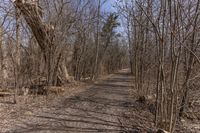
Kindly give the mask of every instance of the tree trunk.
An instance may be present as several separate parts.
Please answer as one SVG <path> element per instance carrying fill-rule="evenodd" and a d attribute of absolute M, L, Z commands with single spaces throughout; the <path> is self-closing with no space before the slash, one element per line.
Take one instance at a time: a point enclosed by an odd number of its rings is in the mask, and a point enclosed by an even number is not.
<path fill-rule="evenodd" d="M 3 76 L 1 78 L 3 87 L 7 86 L 6 85 L 6 81 L 8 77 L 7 68 L 7 64 L 5 59 L 6 57 L 6 50 L 4 49 L 3 40 L 3 29 L 4 28 L 0 27 L 0 55 L 1 61 L 0 59 L 1 63 L 0 61 L 1 65 L 0 63 L 1 76 Z"/>
<path fill-rule="evenodd" d="M 18 93 L 20 85 L 20 42 L 21 44 L 20 39 L 20 11 L 18 9 L 17 7 L 15 12 L 16 14 L 16 50 L 15 48 L 16 52 L 15 55 L 16 59 L 15 66 L 14 66 L 16 71 L 15 72 L 15 96 L 14 101 L 16 104 L 16 97 Z"/>
<path fill-rule="evenodd" d="M 53 41 L 54 39 L 54 29 L 50 26 L 49 25 L 42 22 L 41 13 L 42 12 L 40 8 L 39 8 L 35 5 L 28 3 L 23 3 L 20 1 L 16 1 L 15 3 L 16 7 L 20 10 L 31 30 L 39 45 L 43 54 L 43 55 L 45 62 L 45 67 L 47 79 L 47 85 L 54 85 L 58 84 L 56 82 L 57 77 L 54 77 L 58 70 L 57 68 L 56 70 L 57 64 L 58 63 L 59 65 L 59 62 L 56 62 L 57 58 L 57 56 L 61 56 L 59 54 L 55 53 L 55 48 L 56 46 Z M 69 78 L 66 66 L 65 67 L 63 63 L 61 66 L 63 72 L 64 78 L 65 81 L 67 77 L 68 78 Z"/>
<path fill-rule="evenodd" d="M 68 71 L 66 67 L 64 59 L 61 63 L 60 68 L 61 66 L 62 78 L 63 76 L 62 80 L 65 82 L 69 82 L 69 77 L 70 79 L 68 72 Z"/>
<path fill-rule="evenodd" d="M 98 17 L 97 24 L 97 28 L 96 43 L 96 49 L 95 62 L 93 70 L 91 79 L 94 80 L 98 75 L 98 65 L 99 51 L 99 31 L 100 17 L 100 12 L 101 4 L 101 0 L 98 0 L 98 9 L 97 14 L 98 12 L 97 17 Z"/>
<path fill-rule="evenodd" d="M 194 54 L 190 52 L 188 63 L 187 64 L 187 60 L 186 59 L 186 64 L 190 65 L 186 68 L 189 68 L 185 70 L 187 70 L 186 74 L 185 85 L 187 87 L 183 87 L 186 89 L 184 89 L 184 93 L 182 98 L 180 111 L 179 113 L 179 117 L 182 117 L 184 110 L 185 105 L 186 105 L 189 89 L 189 79 L 191 75 L 192 70 L 194 63 Z M 191 43 L 191 51 L 195 52 L 197 50 L 195 44 L 198 45 L 198 42 L 197 44 L 195 43 L 197 34 L 197 30 L 196 29 L 198 26 L 198 20 L 200 15 L 199 12 L 200 0 L 198 0 L 197 3 L 196 9 L 195 12 L 195 17 L 193 27 L 193 31 Z"/>

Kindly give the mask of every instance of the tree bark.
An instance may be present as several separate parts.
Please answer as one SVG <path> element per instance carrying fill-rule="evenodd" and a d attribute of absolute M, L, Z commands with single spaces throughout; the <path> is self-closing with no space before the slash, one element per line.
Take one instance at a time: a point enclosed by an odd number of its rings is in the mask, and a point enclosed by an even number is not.
<path fill-rule="evenodd" d="M 6 53 L 5 46 L 3 44 L 3 29 L 4 28 L 0 27 L 0 55 L 1 61 L 0 59 L 1 63 L 0 66 L 2 83 L 3 87 L 7 86 L 6 85 L 6 81 L 8 78 L 7 65 L 5 57 L 6 59 Z"/>
<path fill-rule="evenodd" d="M 56 47 L 53 40 L 54 40 L 54 29 L 52 29 L 51 25 L 45 24 L 43 21 L 42 23 L 41 8 L 39 8 L 35 5 L 28 3 L 23 3 L 19 0 L 15 2 L 16 7 L 18 8 L 24 17 L 28 25 L 31 29 L 31 30 L 39 45 L 43 54 L 43 55 L 45 62 L 45 67 L 47 79 L 47 85 L 54 85 L 58 84 L 54 81 L 58 78 L 53 76 L 55 76 L 54 72 L 55 73 L 57 73 L 58 69 L 56 69 L 57 65 L 56 61 L 57 59 L 57 55 L 60 55 L 56 53 L 55 52 L 55 47 Z M 64 77 L 64 81 L 65 80 L 68 78 L 69 78 L 66 66 L 64 68 L 64 64 L 61 65 Z"/>

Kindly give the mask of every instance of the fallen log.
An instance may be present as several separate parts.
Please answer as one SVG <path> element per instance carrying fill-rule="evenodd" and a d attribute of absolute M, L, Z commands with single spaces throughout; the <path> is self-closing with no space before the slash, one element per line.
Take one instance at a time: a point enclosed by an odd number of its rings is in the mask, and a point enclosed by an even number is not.
<path fill-rule="evenodd" d="M 14 93 L 6 92 L 0 92 L 0 97 L 5 97 L 14 96 L 15 94 Z"/>

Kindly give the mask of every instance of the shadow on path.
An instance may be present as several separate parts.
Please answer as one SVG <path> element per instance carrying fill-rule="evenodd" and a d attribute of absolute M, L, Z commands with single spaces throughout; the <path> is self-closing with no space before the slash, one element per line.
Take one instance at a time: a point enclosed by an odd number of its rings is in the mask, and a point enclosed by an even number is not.
<path fill-rule="evenodd" d="M 124 117 L 123 113 L 129 108 L 133 106 L 134 102 L 130 96 L 129 92 L 131 88 L 131 78 L 132 78 L 126 70 L 121 72 L 113 75 L 112 77 L 97 84 L 83 92 L 78 94 L 78 95 L 66 98 L 60 103 L 56 107 L 52 108 L 51 107 L 43 109 L 43 111 L 37 113 L 26 117 L 17 122 L 16 121 L 15 129 L 10 132 L 17 133 L 72 133 L 76 133 L 80 132 L 84 133 L 90 132 L 97 133 L 95 132 L 121 133 L 125 132 L 124 130 L 124 126 L 121 125 L 120 120 Z M 125 128 L 130 129 L 132 128 L 131 125 L 126 125 Z"/>

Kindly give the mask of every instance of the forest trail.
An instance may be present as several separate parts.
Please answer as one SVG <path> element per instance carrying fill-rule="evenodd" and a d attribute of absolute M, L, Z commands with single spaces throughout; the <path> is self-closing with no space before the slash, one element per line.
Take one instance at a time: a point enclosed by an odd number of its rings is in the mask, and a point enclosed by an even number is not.
<path fill-rule="evenodd" d="M 130 93 L 132 78 L 127 69 L 124 69 L 118 73 L 114 74 L 108 78 L 100 82 L 95 84 L 91 87 L 80 93 L 74 96 L 68 97 L 63 98 L 60 102 L 55 105 L 51 107 L 46 108 L 39 112 L 31 114 L 26 117 L 21 118 L 20 120 L 16 121 L 14 125 L 12 125 L 12 130 L 7 132 L 20 133 L 68 133 L 89 132 L 93 133 L 100 132 L 106 132 L 110 133 L 111 132 L 115 133 L 120 132 L 124 132 L 120 120 L 124 118 L 123 113 L 127 111 L 131 104 L 132 99 Z M 128 129 L 129 125 L 126 125 Z"/>

